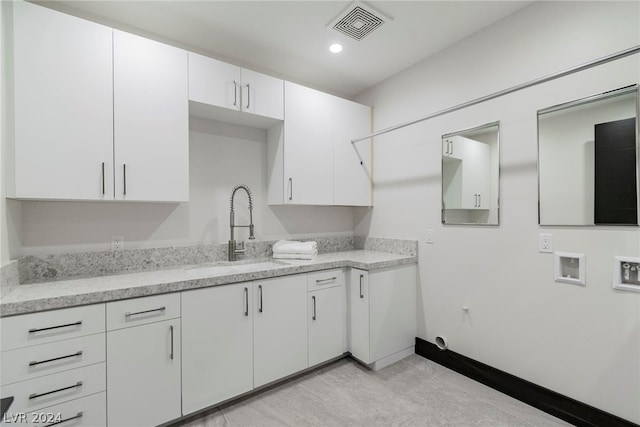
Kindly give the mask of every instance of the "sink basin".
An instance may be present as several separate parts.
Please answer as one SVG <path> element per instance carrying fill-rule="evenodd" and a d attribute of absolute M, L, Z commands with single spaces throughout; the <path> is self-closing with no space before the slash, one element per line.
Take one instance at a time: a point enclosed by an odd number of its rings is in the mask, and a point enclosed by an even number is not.
<path fill-rule="evenodd" d="M 224 275 L 235 274 L 265 270 L 281 267 L 288 264 L 283 262 L 271 261 L 260 261 L 258 262 L 243 263 L 233 264 L 225 263 L 206 265 L 191 267 L 186 270 L 189 274 L 200 276 L 220 276 Z"/>

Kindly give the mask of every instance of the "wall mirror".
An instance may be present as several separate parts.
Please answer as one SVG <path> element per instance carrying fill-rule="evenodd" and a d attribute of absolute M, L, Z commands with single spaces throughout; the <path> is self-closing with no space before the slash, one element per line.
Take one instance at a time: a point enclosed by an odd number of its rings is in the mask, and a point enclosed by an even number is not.
<path fill-rule="evenodd" d="M 442 224 L 477 225 L 499 225 L 499 122 L 492 122 L 475 128 L 448 134 L 442 136 Z"/>
<path fill-rule="evenodd" d="M 637 85 L 613 91 L 538 111 L 538 168 L 539 190 L 539 225 L 638 225 L 638 132 L 637 128 L 638 94 Z"/>

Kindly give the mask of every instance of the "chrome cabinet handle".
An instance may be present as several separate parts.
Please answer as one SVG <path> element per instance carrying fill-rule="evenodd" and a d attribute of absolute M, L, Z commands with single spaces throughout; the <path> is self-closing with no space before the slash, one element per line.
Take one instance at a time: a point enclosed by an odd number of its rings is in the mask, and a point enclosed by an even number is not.
<path fill-rule="evenodd" d="M 450 155 L 453 155 L 454 153 L 454 146 L 453 141 L 450 141 L 450 147 L 451 147 L 450 151 Z"/>
<path fill-rule="evenodd" d="M 236 80 L 233 81 L 234 87 L 234 101 L 233 105 L 234 107 L 237 106 L 237 88 L 238 84 L 237 84 Z"/>
<path fill-rule="evenodd" d="M 70 421 L 77 419 L 79 419 L 83 417 L 83 412 L 78 412 L 75 416 L 59 421 L 53 423 L 46 426 L 44 427 L 50 427 L 56 425 L 57 425 Z"/>
<path fill-rule="evenodd" d="M 126 164 L 123 164 L 123 195 L 125 195 L 127 194 L 126 185 Z"/>
<path fill-rule="evenodd" d="M 313 313 L 312 320 L 316 320 L 317 318 L 316 301 L 316 296 L 312 296 L 313 309 Z"/>
<path fill-rule="evenodd" d="M 43 328 L 37 328 L 29 329 L 28 333 L 31 334 L 39 332 L 57 329 L 62 328 L 82 325 L 83 321 L 77 321 L 77 322 L 66 324 L 49 327 Z"/>
<path fill-rule="evenodd" d="M 364 276 L 362 273 L 360 276 L 360 298 L 364 298 L 363 287 L 363 282 Z"/>
<path fill-rule="evenodd" d="M 263 311 L 263 307 L 262 290 L 262 285 L 260 285 L 258 286 L 259 292 L 259 312 L 262 313 Z"/>
<path fill-rule="evenodd" d="M 173 360 L 174 358 L 174 326 L 172 325 L 170 325 L 170 359 Z"/>
<path fill-rule="evenodd" d="M 249 313 L 248 292 L 248 288 L 246 287 L 244 288 L 245 304 L 245 310 L 244 314 L 248 317 Z"/>
<path fill-rule="evenodd" d="M 338 278 L 336 277 L 330 277 L 332 278 L 322 279 L 316 279 L 316 283 L 319 284 L 321 283 L 334 281 Z"/>
<path fill-rule="evenodd" d="M 30 399 L 34 399 L 45 396 L 64 391 L 77 388 L 82 386 L 84 382 L 80 381 L 73 385 L 69 386 L 43 393 L 36 393 L 30 394 L 28 398 Z"/>
<path fill-rule="evenodd" d="M 159 308 L 148 310 L 136 312 L 130 313 L 132 312 L 126 312 L 124 313 L 125 317 L 127 317 L 144 314 L 150 313 L 158 311 L 159 312 L 165 311 L 166 309 L 166 307 L 164 306 Z"/>
<path fill-rule="evenodd" d="M 481 207 L 482 203 L 481 202 L 481 194 L 478 194 L 478 207 Z"/>
<path fill-rule="evenodd" d="M 105 195 L 105 164 L 103 161 L 101 166 L 102 182 L 102 195 Z"/>
<path fill-rule="evenodd" d="M 32 361 L 28 363 L 30 367 L 52 362 L 65 359 L 82 356 L 83 352 L 84 351 L 79 351 L 73 354 L 62 356 L 41 361 Z"/>
<path fill-rule="evenodd" d="M 293 182 L 291 176 L 289 179 L 289 201 L 291 201 L 293 196 Z"/>
<path fill-rule="evenodd" d="M 247 89 L 247 104 L 246 109 L 249 110 L 250 108 L 250 84 L 248 84 L 246 85 Z"/>

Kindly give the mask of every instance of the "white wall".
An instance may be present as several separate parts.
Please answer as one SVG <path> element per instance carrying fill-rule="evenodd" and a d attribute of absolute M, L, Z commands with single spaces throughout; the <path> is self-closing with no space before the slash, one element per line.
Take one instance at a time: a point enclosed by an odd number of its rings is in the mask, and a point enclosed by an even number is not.
<path fill-rule="evenodd" d="M 640 423 L 640 293 L 613 292 L 611 288 L 613 255 L 640 255 L 640 233 L 636 227 L 548 228 L 537 226 L 537 167 L 536 110 L 638 82 L 640 75 L 639 56 L 634 56 L 375 138 L 375 207 L 372 212 L 356 211 L 356 234 L 419 240 L 420 285 L 418 295 L 418 336 L 433 343 L 437 335 L 447 336 L 452 350 L 629 420 Z M 538 2 L 360 95 L 357 100 L 374 106 L 374 128 L 380 129 L 424 115 L 640 44 L 640 2 Z M 500 119 L 501 192 L 500 227 L 444 226 L 440 223 L 441 177 L 441 135 Z M 586 254 L 587 287 L 553 282 L 553 255 L 538 253 L 537 240 L 540 232 L 552 233 L 556 250 Z M 424 243 L 426 228 L 434 229 L 435 245 Z M 470 307 L 467 315 L 461 307 Z"/>
<path fill-rule="evenodd" d="M 253 191 L 255 238 L 262 240 L 289 236 L 333 233 L 353 234 L 352 208 L 340 207 L 271 207 L 266 205 L 266 131 L 191 117 L 190 122 L 190 202 L 181 204 L 159 203 L 112 203 L 27 201 L 11 202 L 17 205 L 15 216 L 19 218 L 20 255 L 71 252 L 89 250 L 109 250 L 111 235 L 124 234 L 125 248 L 132 248 L 226 243 L 229 238 L 229 200 L 232 189 L 238 184 L 246 184 Z M 246 193 L 238 191 L 235 198 L 236 224 L 248 223 L 248 207 Z M 247 239 L 248 230 L 237 230 L 236 239 Z"/>

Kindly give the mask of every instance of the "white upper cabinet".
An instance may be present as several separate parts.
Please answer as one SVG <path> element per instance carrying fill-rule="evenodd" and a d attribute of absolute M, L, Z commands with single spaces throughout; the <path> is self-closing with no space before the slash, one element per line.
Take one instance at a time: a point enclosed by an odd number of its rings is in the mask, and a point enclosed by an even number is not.
<path fill-rule="evenodd" d="M 189 100 L 202 104 L 249 113 L 282 121 L 284 114 L 284 104 L 283 81 L 279 79 L 235 66 L 201 55 L 189 53 Z M 236 120 L 217 111 L 210 117 L 233 121 L 242 121 L 235 116 Z"/>
<path fill-rule="evenodd" d="M 14 140 L 9 145 L 14 157 L 9 167 L 15 170 L 9 177 L 8 196 L 18 198 L 96 200 L 113 199 L 113 177 L 112 32 L 110 28 L 25 2 L 11 2 L 13 9 L 13 69 L 7 68 L 7 72 L 13 75 L 14 99 Z"/>
<path fill-rule="evenodd" d="M 284 120 L 284 83 L 282 80 L 246 69 L 241 69 L 242 93 L 242 111 L 251 113 L 280 120 Z"/>
<path fill-rule="evenodd" d="M 365 140 L 352 144 L 351 139 L 371 134 L 371 107 L 340 98 L 334 98 L 335 105 L 334 110 L 334 145 L 333 149 L 334 169 L 334 205 L 367 206 L 372 206 L 372 167 L 371 140 Z"/>
<path fill-rule="evenodd" d="M 188 71 L 187 52 L 183 50 L 130 34 L 114 30 L 114 93 L 115 165 L 116 199 L 121 200 L 182 202 L 189 199 Z"/>
<path fill-rule="evenodd" d="M 8 150 L 14 160 L 10 165 L 8 197 L 39 199 L 83 200 L 122 200 L 176 202 L 188 201 L 188 65 L 186 52 L 175 48 L 25 2 L 14 2 L 13 50 L 15 59 L 11 71 L 15 90 L 13 114 L 14 136 Z"/>
<path fill-rule="evenodd" d="M 268 131 L 268 204 L 371 206 L 371 146 L 369 140 L 351 145 L 351 139 L 371 133 L 371 108 L 290 82 L 285 82 L 285 120 L 283 126 L 276 126 Z"/>
<path fill-rule="evenodd" d="M 286 118 L 284 124 L 284 204 L 321 205 L 333 205 L 333 170 L 332 115 L 333 99 L 331 95 L 288 82 L 285 82 L 285 98 Z"/>
<path fill-rule="evenodd" d="M 207 57 L 189 52 L 188 54 L 189 74 L 189 100 L 205 104 L 217 106 L 236 110 L 240 110 L 241 103 L 239 86 L 241 82 L 240 67 L 229 64 Z"/>

